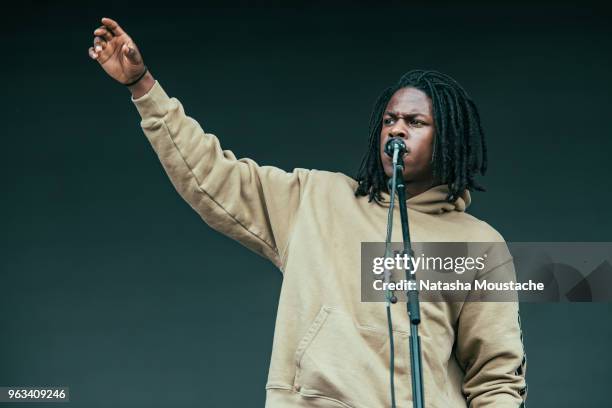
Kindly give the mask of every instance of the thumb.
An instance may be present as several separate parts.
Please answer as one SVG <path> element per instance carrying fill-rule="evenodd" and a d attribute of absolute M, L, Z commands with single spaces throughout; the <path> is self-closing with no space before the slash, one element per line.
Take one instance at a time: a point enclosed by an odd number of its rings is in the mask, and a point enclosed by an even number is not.
<path fill-rule="evenodd" d="M 137 55 L 136 54 L 136 50 L 132 47 L 130 47 L 127 43 L 123 45 L 123 52 L 130 62 L 134 63 L 138 62 L 136 60 Z"/>

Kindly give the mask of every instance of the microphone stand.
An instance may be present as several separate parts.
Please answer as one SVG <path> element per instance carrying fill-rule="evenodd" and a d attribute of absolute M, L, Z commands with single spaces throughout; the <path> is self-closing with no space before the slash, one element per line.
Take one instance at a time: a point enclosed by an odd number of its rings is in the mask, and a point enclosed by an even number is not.
<path fill-rule="evenodd" d="M 424 408 L 424 399 L 422 369 L 422 359 L 420 338 L 418 332 L 418 326 L 421 320 L 420 315 L 419 295 L 412 261 L 414 253 L 411 247 L 406 200 L 406 188 L 403 176 L 403 160 L 398 160 L 397 148 L 396 146 L 393 159 L 394 171 L 392 182 L 392 191 L 397 191 L 400 212 L 403 241 L 403 250 L 402 255 L 408 256 L 408 268 L 405 272 L 407 281 L 414 281 L 413 288 L 406 291 L 407 297 L 407 310 L 410 323 L 410 336 L 409 340 L 411 367 L 412 391 L 414 408 Z"/>

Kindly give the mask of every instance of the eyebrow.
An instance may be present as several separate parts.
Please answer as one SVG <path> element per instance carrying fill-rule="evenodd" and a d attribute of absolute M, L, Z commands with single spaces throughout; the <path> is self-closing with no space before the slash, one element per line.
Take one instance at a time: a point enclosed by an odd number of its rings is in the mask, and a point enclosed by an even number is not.
<path fill-rule="evenodd" d="M 385 111 L 384 115 L 386 115 L 390 116 L 394 118 L 403 117 L 413 118 L 419 116 L 428 117 L 428 115 L 424 113 L 417 112 L 407 113 L 403 114 L 395 111 Z"/>

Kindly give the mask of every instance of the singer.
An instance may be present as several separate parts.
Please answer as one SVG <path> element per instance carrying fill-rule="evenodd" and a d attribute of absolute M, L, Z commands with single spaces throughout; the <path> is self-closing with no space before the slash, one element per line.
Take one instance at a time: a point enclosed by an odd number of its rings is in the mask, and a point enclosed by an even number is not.
<path fill-rule="evenodd" d="M 390 345 L 384 304 L 360 301 L 360 242 L 384 242 L 389 198 L 387 182 L 392 173 L 391 161 L 384 151 L 385 144 L 391 137 L 401 138 L 407 147 L 403 159 L 411 234 L 414 242 L 446 242 L 451 241 L 504 242 L 503 237 L 491 226 L 465 212 L 471 201 L 471 191 L 484 189 L 474 179 L 487 170 L 486 145 L 476 106 L 462 87 L 449 76 L 433 71 L 410 71 L 380 95 L 371 116 L 367 149 L 356 178 L 328 171 L 299 169 L 289 172 L 270 166 L 261 166 L 249 158 L 238 159 L 231 151 L 222 149 L 219 137 L 202 129 L 199 123 L 186 113 L 179 99 L 170 96 L 144 63 L 142 55 L 132 38 L 111 18 L 102 18 L 88 53 L 110 77 L 129 88 L 132 101 L 141 118 L 140 126 L 177 191 L 208 225 L 271 261 L 283 274 L 270 366 L 266 386 L 266 407 L 373 408 L 390 407 L 389 367 Z M 421 334 L 426 407 L 516 408 L 523 405 L 527 395 L 525 378 L 526 364 L 517 303 L 425 302 L 421 304 Z M 408 343 L 409 324 L 404 303 L 392 304 L 394 316 L 395 390 L 398 408 L 411 406 L 412 397 Z M 485 266 L 493 271 L 514 269 L 511 257 Z M 393 241 L 401 241 L 400 216 L 396 216 Z"/>

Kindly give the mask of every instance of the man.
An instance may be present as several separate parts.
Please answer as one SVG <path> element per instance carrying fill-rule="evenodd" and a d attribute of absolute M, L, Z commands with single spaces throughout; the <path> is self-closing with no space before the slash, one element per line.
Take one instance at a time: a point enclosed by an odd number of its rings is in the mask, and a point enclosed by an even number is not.
<path fill-rule="evenodd" d="M 275 167 L 261 166 L 249 159 L 237 159 L 231 151 L 222 150 L 217 136 L 204 132 L 197 121 L 186 115 L 179 99 L 170 98 L 148 70 L 134 42 L 114 20 L 104 17 L 88 53 L 112 78 L 129 87 L 135 105 L 142 118 L 141 126 L 177 191 L 211 227 L 231 237 L 276 264 L 283 276 L 267 389 L 266 407 L 390 407 L 391 401 L 388 379 L 390 347 L 385 312 L 380 303 L 360 302 L 360 243 L 384 240 L 389 195 L 386 183 L 393 169 L 382 148 L 391 136 L 404 139 L 407 149 L 404 161 L 411 234 L 414 241 L 431 242 L 466 241 L 503 242 L 503 238 L 492 227 L 464 212 L 471 200 L 469 190 L 480 189 L 473 176 L 486 170 L 486 149 L 476 108 L 460 85 L 445 75 L 424 71 L 411 71 L 379 97 L 371 119 L 369 147 L 356 180 L 340 173 L 301 169 L 289 173 Z M 525 361 L 516 303 L 466 303 L 423 302 L 421 332 L 426 407 L 520 407 L 526 398 Z M 408 347 L 409 325 L 404 306 L 394 303 L 395 394 L 398 406 L 409 406 L 412 399 Z M 491 270 L 514 270 L 510 257 L 490 266 Z M 393 239 L 401 242 L 398 216 Z"/>

